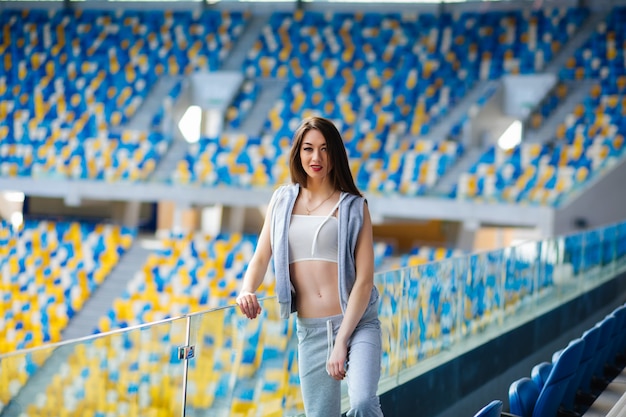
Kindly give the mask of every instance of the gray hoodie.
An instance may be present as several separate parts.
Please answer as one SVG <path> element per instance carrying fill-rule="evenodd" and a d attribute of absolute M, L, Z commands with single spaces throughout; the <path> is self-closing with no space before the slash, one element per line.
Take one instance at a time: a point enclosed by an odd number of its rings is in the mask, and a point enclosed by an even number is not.
<path fill-rule="evenodd" d="M 288 234 L 291 216 L 299 190 L 298 184 L 280 186 L 273 194 L 271 205 L 273 204 L 270 235 L 273 257 L 274 272 L 276 279 L 276 291 L 280 309 L 280 317 L 287 318 L 295 309 L 294 290 L 290 280 L 289 267 Z M 357 240 L 363 223 L 363 210 L 364 198 L 353 194 L 342 192 L 338 211 L 338 283 L 341 308 L 344 313 L 347 305 L 349 296 L 356 279 L 356 271 L 355 252 Z M 377 308 L 378 292 L 377 288 L 373 287 L 365 317 L 378 312 L 368 310 Z"/>

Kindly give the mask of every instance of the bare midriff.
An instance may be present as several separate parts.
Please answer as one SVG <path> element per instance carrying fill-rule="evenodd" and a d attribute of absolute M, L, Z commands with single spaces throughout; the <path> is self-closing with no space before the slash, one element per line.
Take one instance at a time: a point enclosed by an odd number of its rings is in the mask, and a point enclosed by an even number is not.
<path fill-rule="evenodd" d="M 337 315 L 342 313 L 340 304 L 338 286 L 338 272 L 337 263 L 327 261 L 311 260 L 292 263 L 290 266 L 291 281 L 295 289 L 296 295 L 296 306 L 299 317 L 308 318 L 317 318 Z"/>

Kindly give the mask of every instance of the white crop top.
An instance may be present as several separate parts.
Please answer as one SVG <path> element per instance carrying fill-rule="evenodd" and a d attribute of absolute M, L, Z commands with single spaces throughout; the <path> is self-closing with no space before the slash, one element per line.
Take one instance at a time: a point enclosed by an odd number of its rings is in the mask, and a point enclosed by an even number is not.
<path fill-rule="evenodd" d="M 338 263 L 338 219 L 332 215 L 337 208 L 339 203 L 336 205 L 327 216 L 292 215 L 289 230 L 289 263 L 311 260 L 320 260 Z"/>

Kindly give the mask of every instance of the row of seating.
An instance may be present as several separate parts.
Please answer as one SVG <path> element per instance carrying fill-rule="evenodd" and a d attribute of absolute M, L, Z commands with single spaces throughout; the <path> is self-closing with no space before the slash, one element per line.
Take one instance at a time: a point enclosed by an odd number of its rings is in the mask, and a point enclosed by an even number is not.
<path fill-rule="evenodd" d="M 386 267 L 389 269 L 401 269 L 406 267 L 415 266 L 430 262 L 435 262 L 457 256 L 463 255 L 465 251 L 443 247 L 434 247 L 425 245 L 413 246 L 407 253 L 405 253 L 394 257 L 390 257 L 390 260 L 386 262 Z"/>
<path fill-rule="evenodd" d="M 626 305 L 621 305 L 577 338 L 569 342 L 567 346 L 553 353 L 551 362 L 542 362 L 534 366 L 529 377 L 522 377 L 511 384 L 509 391 L 510 413 L 520 417 L 543 416 L 554 416 L 569 413 L 568 415 L 582 415 L 590 406 L 613 378 L 619 374 L 626 364 Z"/>
<path fill-rule="evenodd" d="M 175 183 L 212 185 L 224 184 L 243 187 L 265 187 L 287 182 L 290 178 L 287 161 L 290 149 L 290 139 L 286 137 L 278 138 L 268 135 L 258 138 L 232 134 L 224 134 L 217 138 L 201 138 L 197 143 L 190 145 L 189 151 L 178 164 L 171 178 Z M 372 193 L 391 193 L 399 191 L 408 195 L 423 195 L 442 176 L 452 167 L 462 153 L 462 146 L 455 142 L 449 141 L 438 142 L 425 139 L 414 141 L 395 141 L 391 151 L 378 148 L 379 143 L 375 141 L 352 142 L 347 144 L 348 153 L 369 154 L 368 159 L 350 158 L 351 167 L 355 174 L 355 181 L 358 187 Z"/>
<path fill-rule="evenodd" d="M 247 77 L 277 77 L 290 80 L 291 86 L 273 108 L 266 126 L 269 132 L 278 133 L 283 120 L 289 123 L 321 108 L 328 117 L 346 121 L 345 132 L 355 128 L 355 140 L 371 131 L 381 138 L 391 134 L 427 135 L 433 123 L 444 115 L 480 79 L 496 79 L 505 73 L 531 73 L 542 69 L 545 64 L 573 33 L 575 27 L 588 16 L 585 8 L 543 10 L 530 12 L 512 11 L 467 12 L 456 15 L 445 13 L 440 15 L 400 13 L 343 13 L 327 14 L 314 12 L 274 13 L 263 30 L 260 38 L 249 53 L 243 69 Z M 367 131 L 357 133 L 357 115 L 360 111 L 371 124 Z"/>
<path fill-rule="evenodd" d="M 577 49 L 573 56 L 567 62 L 565 66 L 560 72 L 560 77 L 567 80 L 578 79 L 603 79 L 615 85 L 616 78 L 624 75 L 625 58 L 623 45 L 626 40 L 622 26 L 626 15 L 626 6 L 616 6 L 608 14 L 606 19 L 598 24 L 593 33 L 583 46 Z"/>
<path fill-rule="evenodd" d="M 108 181 L 142 181 L 148 179 L 155 169 L 157 164 L 168 148 L 171 138 L 160 133 L 152 132 L 126 130 L 118 133 L 105 133 L 79 141 L 68 136 L 62 138 L 57 136 L 52 132 L 50 137 L 45 136 L 45 129 L 41 131 L 47 139 L 41 142 L 14 143 L 7 139 L 0 147 L 0 174 L 7 177 L 23 176 L 68 179 L 92 179 Z M 0 127 L 0 137 L 3 131 Z"/>
<path fill-rule="evenodd" d="M 6 10 L 2 11 L 0 22 L 5 30 L 9 30 L 14 36 L 6 37 L 0 46 L 4 53 L 5 83 L 12 88 L 5 94 L 7 99 L 26 97 L 26 103 L 15 102 L 16 108 L 31 109 L 35 103 L 29 101 L 27 95 L 54 85 L 68 88 L 82 99 L 83 85 L 91 87 L 87 91 L 105 108 L 108 122 L 115 126 L 125 123 L 134 111 L 125 111 L 130 105 L 135 110 L 147 94 L 147 86 L 152 85 L 160 74 L 182 75 L 199 69 L 216 71 L 243 29 L 246 19 L 245 13 L 208 10 L 196 11 L 127 10 L 119 12 L 103 10 L 52 11 L 44 10 Z M 43 94 L 43 101 L 50 99 L 50 108 L 54 107 L 56 95 Z"/>

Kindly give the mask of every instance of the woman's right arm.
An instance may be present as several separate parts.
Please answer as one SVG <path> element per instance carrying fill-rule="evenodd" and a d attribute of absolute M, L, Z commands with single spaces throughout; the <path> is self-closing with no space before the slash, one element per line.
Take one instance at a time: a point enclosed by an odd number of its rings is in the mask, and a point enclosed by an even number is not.
<path fill-rule="evenodd" d="M 236 303 L 238 304 L 241 310 L 248 318 L 252 319 L 256 318 L 261 311 L 261 308 L 255 293 L 263 281 L 267 271 L 272 252 L 270 240 L 271 216 L 272 207 L 269 207 L 261 230 L 255 251 L 244 275 L 241 289 L 236 299 Z"/>

